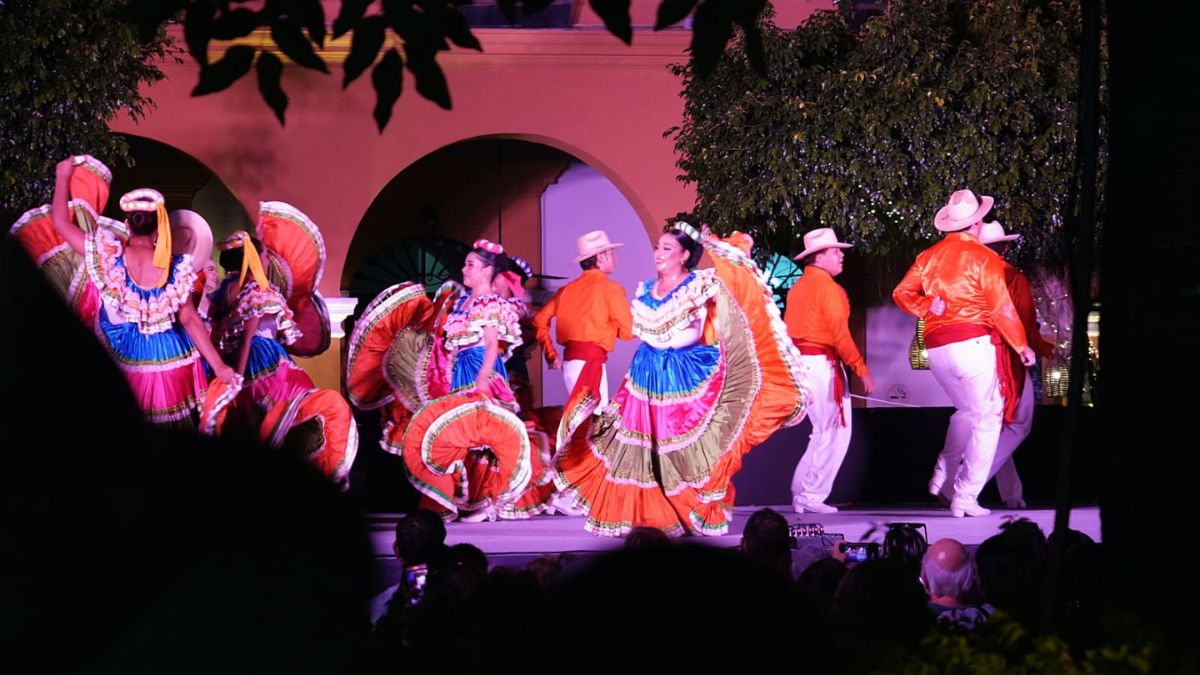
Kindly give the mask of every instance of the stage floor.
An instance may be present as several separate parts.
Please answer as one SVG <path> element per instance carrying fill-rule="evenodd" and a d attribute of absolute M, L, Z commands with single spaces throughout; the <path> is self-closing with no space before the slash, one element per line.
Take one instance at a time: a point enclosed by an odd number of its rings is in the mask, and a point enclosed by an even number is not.
<path fill-rule="evenodd" d="M 975 546 L 999 531 L 999 526 L 1010 518 L 1025 517 L 1035 522 L 1048 534 L 1053 530 L 1054 512 L 1051 508 L 995 509 L 990 516 L 979 518 L 952 518 L 948 509 L 928 504 L 879 506 L 847 506 L 837 513 L 828 515 L 806 514 L 797 517 L 788 506 L 774 506 L 789 522 L 820 523 L 826 533 L 843 535 L 848 540 L 857 541 L 866 540 L 869 530 L 876 529 L 870 540 L 881 541 L 886 522 L 918 522 L 926 525 L 930 542 L 947 537 L 956 539 L 969 546 Z M 485 552 L 493 564 L 520 565 L 544 553 L 573 553 L 584 555 L 622 546 L 623 539 L 594 536 L 583 530 L 584 518 L 554 515 L 534 517 L 528 520 L 473 523 L 448 523 L 447 528 L 447 544 L 471 543 Z M 376 513 L 368 516 L 373 551 L 383 562 L 393 557 L 394 524 L 401 514 Z M 719 537 L 686 537 L 684 541 L 729 547 L 737 546 L 746 521 L 759 506 L 736 507 L 730 534 Z M 1085 533 L 1097 541 L 1101 540 L 1100 514 L 1097 506 L 1078 506 L 1072 510 L 1070 526 Z"/>

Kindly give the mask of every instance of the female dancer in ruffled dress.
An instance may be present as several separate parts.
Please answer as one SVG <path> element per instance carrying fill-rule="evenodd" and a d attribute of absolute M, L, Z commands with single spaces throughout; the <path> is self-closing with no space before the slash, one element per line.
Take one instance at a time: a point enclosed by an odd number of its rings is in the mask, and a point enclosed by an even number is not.
<path fill-rule="evenodd" d="M 587 514 L 586 529 L 599 535 L 622 536 L 637 526 L 653 526 L 673 534 L 726 534 L 733 504 L 732 478 L 747 451 L 782 426 L 798 423 L 804 411 L 798 354 L 790 341 L 763 275 L 750 258 L 750 238 L 740 232 L 723 241 L 681 222 L 666 228 L 653 251 L 657 277 L 639 284 L 632 306 L 634 334 L 642 340 L 621 389 L 596 417 L 597 399 L 587 391 L 577 392 L 566 406 L 556 461 L 556 482 Z M 714 269 L 695 269 L 706 247 L 714 259 Z"/>
<path fill-rule="evenodd" d="M 149 189 L 136 190 L 121 197 L 121 208 L 127 213 L 128 241 L 123 241 L 112 228 L 99 227 L 87 235 L 68 220 L 67 187 L 73 168 L 73 157 L 56 165 L 56 185 L 52 208 L 53 226 L 72 248 L 83 253 L 89 282 L 94 285 L 102 302 L 97 319 L 99 335 L 128 380 L 135 396 L 148 419 L 154 424 L 194 429 L 207 384 L 199 356 L 203 356 L 218 378 L 230 384 L 238 379 L 236 373 L 221 361 L 201 320 L 190 300 L 196 276 L 191 255 L 171 256 L 170 228 L 161 194 Z"/>
<path fill-rule="evenodd" d="M 324 269 L 325 251 L 319 228 L 303 213 L 286 202 L 261 202 L 256 232 L 262 239 L 238 231 L 220 243 L 221 263 L 228 274 L 212 297 L 216 343 L 247 381 L 242 391 L 224 391 L 218 386 L 211 387 L 202 418 L 202 430 L 211 434 L 238 432 L 254 436 L 263 443 L 302 458 L 344 490 L 348 488 L 350 471 L 358 448 L 357 430 L 350 407 L 338 390 L 317 389 L 308 374 L 296 364 L 291 355 L 314 356 L 328 349 L 330 329 L 328 314 L 317 287 Z M 234 411 L 232 425 L 226 425 L 226 411 L 232 398 Z"/>
<path fill-rule="evenodd" d="M 440 356 L 448 357 L 449 394 L 463 393 L 486 399 L 463 404 L 444 399 L 418 415 L 405 433 L 403 455 L 413 484 L 427 497 L 445 508 L 469 512 L 459 518 L 467 522 L 523 517 L 512 507 L 526 487 L 532 470 L 530 446 L 524 424 L 515 414 L 519 408 L 508 382 L 505 361 L 521 343 L 519 299 L 506 298 L 496 292 L 499 274 L 512 274 L 510 262 L 499 244 L 479 239 L 463 264 L 462 275 L 467 292 L 459 295 L 445 319 L 442 332 Z M 508 442 L 472 447 L 438 438 L 447 453 L 444 458 L 432 459 L 433 444 L 414 431 L 421 428 L 423 420 L 431 418 L 434 410 L 459 411 L 451 414 L 482 413 L 480 419 L 484 427 L 518 421 L 519 433 L 498 430 L 497 436 L 512 438 Z M 438 475 L 448 464 L 461 464 L 447 475 Z M 508 415 L 487 411 L 487 407 L 499 405 Z"/>
<path fill-rule="evenodd" d="M 294 361 L 284 347 L 292 344 L 301 337 L 301 332 L 293 319 L 293 313 L 280 291 L 268 281 L 260 256 L 263 245 L 247 233 L 240 230 L 219 243 L 221 264 L 228 274 L 217 290 L 214 306 L 219 307 L 214 340 L 220 350 L 244 379 L 244 388 L 237 405 L 241 413 L 253 416 L 253 405 L 260 413 L 315 388 L 311 379 Z"/>
<path fill-rule="evenodd" d="M 529 438 L 507 381 L 504 360 L 521 342 L 520 313 L 513 301 L 496 293 L 497 275 L 508 270 L 509 263 L 500 245 L 480 239 L 466 258 L 462 272 L 465 289 L 450 281 L 440 289 L 432 305 L 417 284 L 405 283 L 388 288 L 372 301 L 355 325 L 347 358 L 347 387 L 353 404 L 363 409 L 385 408 L 385 427 L 381 445 L 386 451 L 402 456 L 410 483 L 424 496 L 423 507 L 441 512 L 444 518 L 470 520 L 528 517 L 513 507 L 527 487 L 532 473 Z"/>

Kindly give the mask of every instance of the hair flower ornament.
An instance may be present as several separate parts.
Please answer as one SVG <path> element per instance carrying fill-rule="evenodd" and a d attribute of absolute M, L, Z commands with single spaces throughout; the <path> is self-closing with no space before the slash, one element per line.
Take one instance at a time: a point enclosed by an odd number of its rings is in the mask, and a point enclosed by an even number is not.
<path fill-rule="evenodd" d="M 692 225 L 684 221 L 676 221 L 673 225 L 674 229 L 681 231 L 695 241 L 700 242 L 701 238 L 700 232 Z"/>
<path fill-rule="evenodd" d="M 486 239 L 479 239 L 474 242 L 473 247 L 490 253 L 494 255 L 504 255 L 504 248 L 498 243 L 492 242 Z"/>

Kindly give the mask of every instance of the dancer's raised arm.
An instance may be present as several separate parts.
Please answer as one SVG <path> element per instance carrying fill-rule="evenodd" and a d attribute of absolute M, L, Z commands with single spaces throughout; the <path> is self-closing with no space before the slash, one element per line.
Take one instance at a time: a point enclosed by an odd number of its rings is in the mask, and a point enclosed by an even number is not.
<path fill-rule="evenodd" d="M 69 157 L 56 164 L 54 196 L 52 202 L 52 222 L 57 233 L 77 252 L 84 253 L 85 233 L 71 222 L 68 204 L 68 187 L 74 167 L 74 157 Z"/>

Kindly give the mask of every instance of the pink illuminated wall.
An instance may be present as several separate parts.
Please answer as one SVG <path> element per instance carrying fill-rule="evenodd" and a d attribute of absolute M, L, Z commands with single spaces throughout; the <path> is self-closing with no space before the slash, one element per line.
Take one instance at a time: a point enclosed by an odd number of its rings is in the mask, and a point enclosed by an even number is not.
<path fill-rule="evenodd" d="M 159 108 L 138 125 L 122 119 L 113 127 L 173 145 L 210 167 L 253 214 L 260 199 L 292 202 L 322 226 L 329 258 L 321 290 L 328 295 L 340 295 L 339 282 L 354 273 L 343 269 L 349 245 L 366 210 L 387 183 L 416 160 L 456 141 L 484 137 L 514 138 L 547 144 L 587 162 L 621 189 L 646 228 L 693 204 L 694 191 L 676 180 L 674 147 L 662 132 L 679 122 L 683 102 L 678 97 L 679 82 L 666 70 L 669 63 L 683 60 L 689 36 L 683 32 L 639 34 L 632 49 L 600 31 L 547 30 L 543 31 L 480 30 L 485 54 L 453 51 L 441 57 L 450 85 L 455 108 L 448 112 L 417 96 L 409 77 L 390 126 L 380 135 L 371 116 L 375 95 L 366 76 L 341 92 L 339 66 L 329 76 L 291 66 L 285 71 L 284 84 L 290 98 L 286 127 L 281 127 L 261 101 L 252 76 L 215 95 L 190 98 L 198 70 L 192 63 L 163 65 L 167 79 L 148 89 Z"/>
<path fill-rule="evenodd" d="M 112 128 L 170 144 L 204 163 L 254 214 L 261 199 L 293 202 L 322 226 L 329 256 L 321 292 L 338 296 L 340 281 L 354 275 L 344 268 L 347 250 L 363 214 L 386 184 L 409 165 L 440 148 L 465 139 L 499 137 L 541 142 L 583 160 L 619 188 L 646 229 L 653 230 L 664 217 L 692 207 L 694 190 L 676 180 L 674 143 L 662 133 L 681 122 L 680 84 L 667 67 L 686 60 L 691 31 L 677 28 L 660 32 L 636 27 L 632 47 L 603 30 L 585 2 L 577 2 L 573 12 L 575 28 L 539 30 L 476 29 L 484 53 L 455 48 L 438 57 L 448 79 L 454 108 L 448 112 L 417 96 L 412 78 L 406 73 L 403 92 L 387 130 L 379 134 L 371 113 L 376 99 L 367 73 L 343 91 L 341 64 L 349 50 L 349 37 L 327 42 L 322 54 L 331 69 L 330 75 L 289 65 L 283 83 L 290 100 L 284 128 L 262 102 L 252 73 L 221 93 L 192 98 L 190 92 L 197 82 L 198 67 L 191 59 L 161 64 L 166 79 L 146 90 L 158 107 L 139 123 L 119 118 Z M 775 3 L 778 25 L 793 27 L 816 9 L 833 7 L 828 0 L 784 0 Z M 630 5 L 634 27 L 652 26 L 658 0 L 636 0 Z M 324 1 L 327 19 L 337 16 L 340 1 Z M 265 36 L 256 34 L 238 42 L 267 47 Z M 220 48 L 214 43 L 211 58 L 221 58 Z"/>

